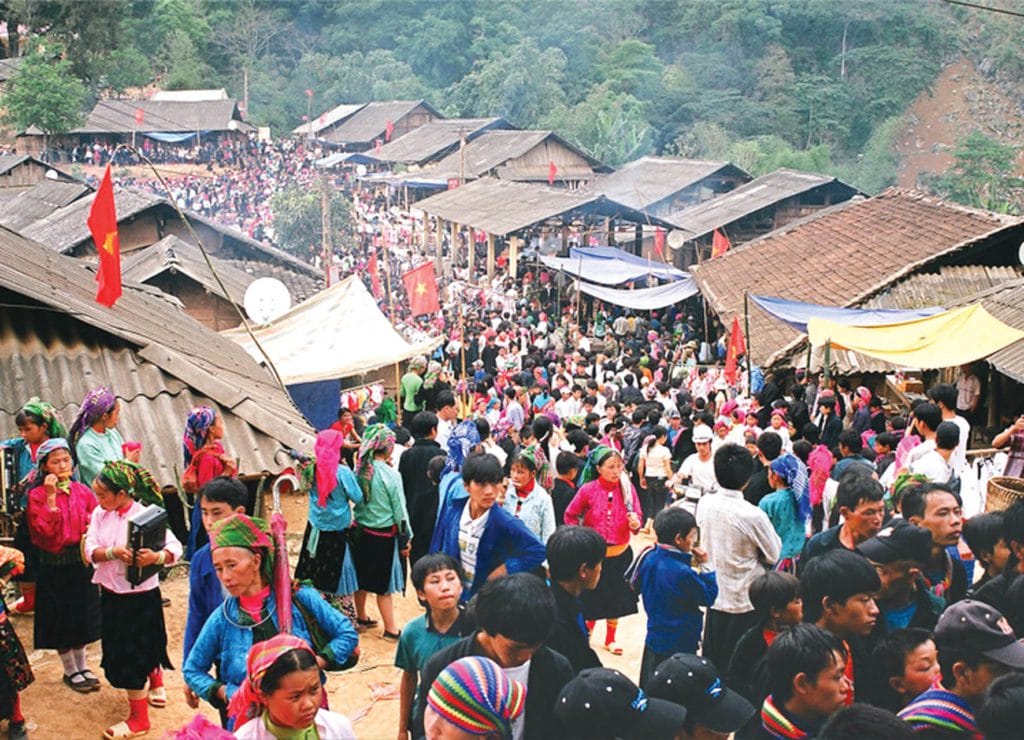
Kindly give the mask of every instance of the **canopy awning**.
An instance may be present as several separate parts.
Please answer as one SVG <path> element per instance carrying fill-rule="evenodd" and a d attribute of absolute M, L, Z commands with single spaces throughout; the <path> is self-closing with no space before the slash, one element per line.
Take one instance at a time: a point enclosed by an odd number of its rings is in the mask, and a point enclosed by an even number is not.
<path fill-rule="evenodd" d="M 679 272 L 676 268 L 657 263 L 632 264 L 618 259 L 597 258 L 578 255 L 567 258 L 549 256 L 540 256 L 541 262 L 552 269 L 566 273 L 587 282 L 605 285 L 616 285 L 649 277 L 675 281 Z"/>
<path fill-rule="evenodd" d="M 633 265 L 648 268 L 653 263 L 649 259 L 612 246 L 599 246 L 597 247 L 575 247 L 570 249 L 570 258 L 582 256 L 586 258 L 603 259 L 613 259 Z M 662 262 L 653 262 L 654 266 L 658 268 L 660 273 L 670 275 L 676 279 L 688 278 L 689 274 L 685 271 Z"/>
<path fill-rule="evenodd" d="M 800 302 L 781 298 L 761 296 L 749 294 L 750 299 L 767 312 L 799 332 L 806 333 L 808 322 L 811 318 L 820 318 L 842 325 L 864 327 L 898 323 L 936 315 L 944 311 L 943 307 L 928 307 L 917 309 L 874 309 L 848 308 Z"/>
<path fill-rule="evenodd" d="M 689 277 L 660 286 L 630 290 L 607 287 L 582 282 L 577 284 L 582 292 L 611 304 L 637 310 L 653 310 L 676 304 L 698 293 L 698 289 L 694 281 Z"/>
<path fill-rule="evenodd" d="M 268 325 L 252 328 L 256 338 L 270 357 L 286 385 L 356 376 L 378 368 L 389 366 L 417 355 L 428 354 L 442 342 L 440 337 L 413 344 L 405 340 L 382 313 L 358 276 L 351 275 L 337 284 L 302 302 Z M 258 361 L 263 363 L 264 357 L 243 327 L 221 332 L 236 342 Z"/>
<path fill-rule="evenodd" d="M 904 322 L 865 327 L 849 326 L 825 319 L 811 318 L 808 322 L 808 336 L 813 345 L 829 344 L 835 348 L 851 350 L 904 367 L 926 369 L 952 367 L 980 360 L 1024 338 L 1024 332 L 1007 325 L 995 318 L 979 303 L 928 317 Z"/>

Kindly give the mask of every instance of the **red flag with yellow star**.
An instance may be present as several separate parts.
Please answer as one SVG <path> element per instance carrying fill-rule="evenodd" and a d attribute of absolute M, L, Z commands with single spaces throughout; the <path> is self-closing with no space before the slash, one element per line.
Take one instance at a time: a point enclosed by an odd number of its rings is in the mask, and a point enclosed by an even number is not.
<path fill-rule="evenodd" d="M 422 265 L 404 274 L 402 278 L 406 291 L 408 295 L 413 316 L 435 313 L 440 310 L 433 264 L 431 260 Z"/>
<path fill-rule="evenodd" d="M 724 373 L 724 377 L 727 383 L 734 386 L 738 383 L 738 358 L 746 353 L 745 341 L 740 326 L 739 317 L 734 317 L 732 328 L 729 335 Z"/>
<path fill-rule="evenodd" d="M 97 302 L 110 308 L 122 294 L 121 266 L 118 227 L 111 177 L 111 168 L 108 164 L 90 211 L 87 223 L 99 256 L 99 264 L 96 276 L 98 285 L 96 297 Z"/>

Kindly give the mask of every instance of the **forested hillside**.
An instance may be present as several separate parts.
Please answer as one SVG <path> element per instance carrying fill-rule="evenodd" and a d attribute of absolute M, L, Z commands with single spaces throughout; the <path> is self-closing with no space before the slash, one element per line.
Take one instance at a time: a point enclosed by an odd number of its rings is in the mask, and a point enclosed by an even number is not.
<path fill-rule="evenodd" d="M 478 2 L 415 0 L 137 0 L 63 0 L 0 0 L 0 19 L 26 24 L 63 44 L 75 72 L 95 95 L 113 95 L 152 82 L 167 88 L 224 87 L 235 97 L 248 100 L 248 117 L 281 133 L 301 123 L 311 90 L 314 115 L 341 102 L 425 97 L 446 115 L 502 115 L 518 126 L 552 128 L 613 166 L 650 152 L 730 159 L 756 174 L 781 166 L 833 172 L 872 192 L 894 182 L 897 164 L 894 143 L 905 111 L 967 44 L 964 28 L 976 12 L 934 0 L 562 0 L 489 0 Z M 1001 17 L 972 32 L 971 45 L 989 50 L 995 72 L 1016 76 L 1023 67 L 1018 42 L 1024 19 Z"/>

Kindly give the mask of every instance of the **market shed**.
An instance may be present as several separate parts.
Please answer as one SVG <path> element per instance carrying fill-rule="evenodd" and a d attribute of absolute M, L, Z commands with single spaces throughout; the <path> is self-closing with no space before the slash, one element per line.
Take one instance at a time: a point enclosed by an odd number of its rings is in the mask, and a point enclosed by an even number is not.
<path fill-rule="evenodd" d="M 486 132 L 494 130 L 506 130 L 514 127 L 502 118 L 485 118 L 437 119 L 423 125 L 398 138 L 394 138 L 378 150 L 367 153 L 372 159 L 382 163 L 421 166 L 428 162 L 441 159 L 459 146 L 460 140 L 470 142 Z"/>
<path fill-rule="evenodd" d="M 77 178 L 35 157 L 23 154 L 0 155 L 0 193 L 22 190 L 32 187 L 46 180 L 70 183 L 78 182 Z"/>
<path fill-rule="evenodd" d="M 108 385 L 123 403 L 119 428 L 125 438 L 142 442 L 142 461 L 162 484 L 173 483 L 182 471 L 181 433 L 186 415 L 195 405 L 211 405 L 223 415 L 226 447 L 240 462 L 240 473 L 278 472 L 291 463 L 286 449 L 311 449 L 314 432 L 270 374 L 236 345 L 194 320 L 158 291 L 130 284 L 112 309 L 95 302 L 95 268 L 85 262 L 64 256 L 0 227 L 0 301 L 6 306 L 0 314 L 0 411 L 10 419 L 31 395 L 46 399 L 56 407 L 65 423 L 73 420 L 86 393 L 98 385 Z"/>
<path fill-rule="evenodd" d="M 743 184 L 720 196 L 668 214 L 665 218 L 683 234 L 675 258 L 676 264 L 684 268 L 710 258 L 713 235 L 717 229 L 726 236 L 734 247 L 768 233 L 832 205 L 846 201 L 861 194 L 857 189 L 830 176 L 780 169 Z"/>
<path fill-rule="evenodd" d="M 349 151 L 365 151 L 374 147 L 378 140 L 383 144 L 401 137 L 409 132 L 442 116 L 430 104 L 423 100 L 412 101 L 381 101 L 368 103 L 320 136 L 326 142 L 343 147 Z M 392 130 L 389 138 L 387 133 L 390 126 Z"/>
<path fill-rule="evenodd" d="M 753 294 L 832 306 L 884 308 L 915 308 L 940 303 L 922 298 L 879 305 L 870 300 L 889 290 L 899 291 L 898 283 L 912 277 L 936 274 L 955 266 L 986 266 L 1003 270 L 1016 264 L 1017 249 L 1024 236 L 1024 219 L 965 207 L 912 191 L 891 189 L 873 198 L 844 202 L 690 269 L 709 307 L 728 325 L 734 316 L 744 316 L 744 290 Z M 747 340 L 754 362 L 766 367 L 778 364 L 804 365 L 805 336 L 751 303 L 749 309 L 750 335 Z M 992 280 L 997 273 L 976 279 Z"/>
<path fill-rule="evenodd" d="M 323 113 L 319 116 L 294 128 L 292 133 L 310 138 L 323 138 L 366 105 L 364 102 L 356 104 L 342 104 Z"/>
<path fill-rule="evenodd" d="M 19 231 L 50 216 L 54 212 L 93 192 L 91 187 L 82 182 L 70 182 L 58 180 L 44 179 L 31 187 L 23 190 L 13 189 L 8 192 L 0 191 L 0 225 L 15 231 Z"/>
<path fill-rule="evenodd" d="M 593 184 L 593 190 L 636 210 L 659 216 L 667 216 L 671 213 L 726 193 L 751 180 L 750 175 L 731 163 L 677 158 L 646 156 L 626 164 L 610 174 L 599 177 Z"/>

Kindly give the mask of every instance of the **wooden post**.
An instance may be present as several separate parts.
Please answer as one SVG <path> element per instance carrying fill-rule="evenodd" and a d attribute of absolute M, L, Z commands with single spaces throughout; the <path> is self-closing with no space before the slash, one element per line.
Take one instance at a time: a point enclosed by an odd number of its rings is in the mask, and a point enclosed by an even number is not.
<path fill-rule="evenodd" d="M 468 280 L 469 284 L 475 284 L 475 255 L 476 251 L 475 246 L 475 229 L 470 227 L 467 232 L 468 240 L 467 238 Z"/>
<path fill-rule="evenodd" d="M 749 327 L 749 308 L 748 291 L 744 290 L 744 331 L 746 335 L 745 341 L 748 378 L 748 393 L 752 383 L 752 366 L 751 355 L 752 357 L 750 330 Z"/>
<path fill-rule="evenodd" d="M 562 224 L 561 232 L 562 252 L 568 252 L 568 244 L 569 228 L 567 224 Z"/>
<path fill-rule="evenodd" d="M 451 223 L 450 234 L 451 240 L 449 257 L 452 270 L 454 272 L 458 263 L 458 256 L 457 245 L 459 232 L 461 228 L 459 224 L 453 222 Z"/>
<path fill-rule="evenodd" d="M 435 245 L 436 253 L 436 271 L 439 276 L 445 273 L 443 259 L 443 241 L 444 223 L 442 218 L 436 217 L 435 231 L 436 241 Z"/>
<path fill-rule="evenodd" d="M 518 262 L 519 240 L 519 236 L 512 236 L 509 240 L 509 274 L 513 279 L 517 279 L 518 275 Z"/>
<path fill-rule="evenodd" d="M 429 217 L 424 211 L 422 229 L 422 253 L 426 256 L 429 252 L 430 232 Z"/>
<path fill-rule="evenodd" d="M 487 233 L 487 275 L 488 287 L 490 287 L 493 282 L 495 270 L 495 236 L 491 233 Z"/>

